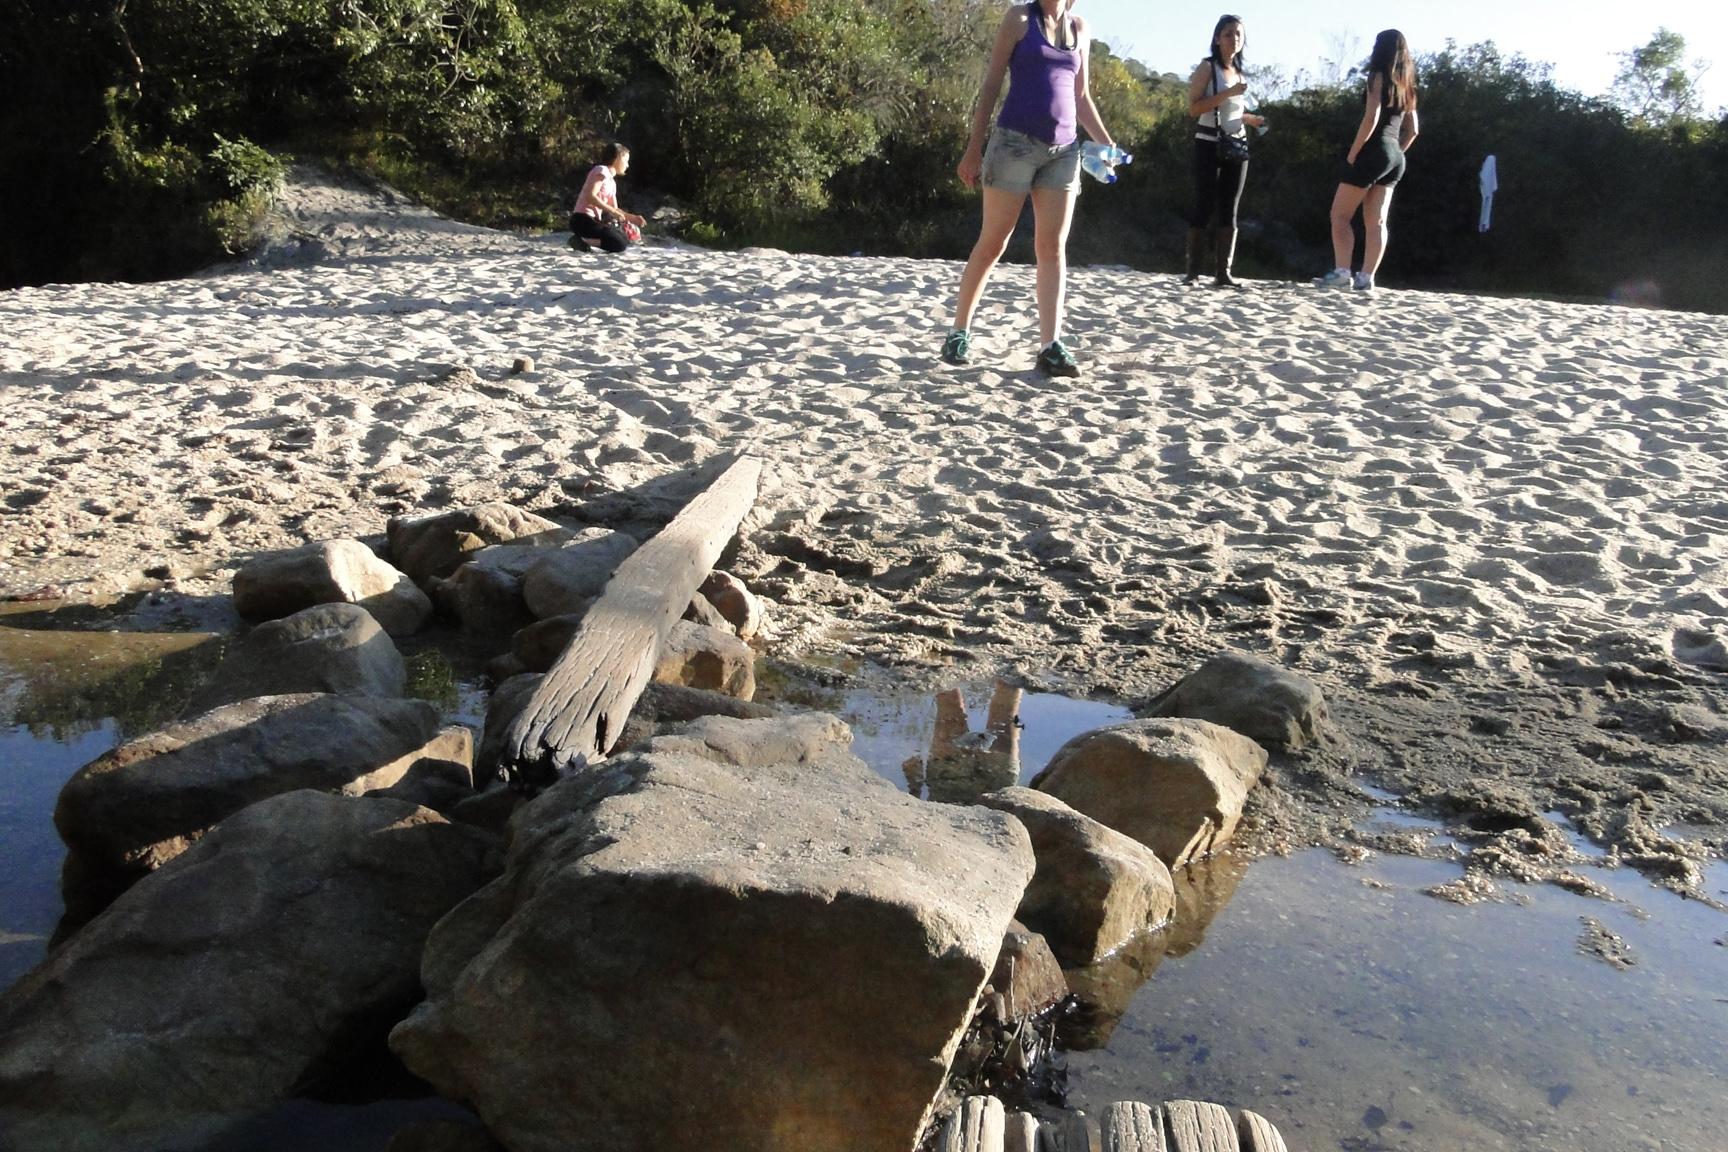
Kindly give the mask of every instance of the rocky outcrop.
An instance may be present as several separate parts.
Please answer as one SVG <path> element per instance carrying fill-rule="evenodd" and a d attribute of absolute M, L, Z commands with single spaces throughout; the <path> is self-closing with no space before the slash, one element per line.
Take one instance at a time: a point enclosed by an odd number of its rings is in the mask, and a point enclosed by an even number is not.
<path fill-rule="evenodd" d="M 233 579 L 234 608 L 246 619 L 265 620 L 283 617 L 322 603 L 348 603 L 361 605 L 392 636 L 408 635 L 419 629 L 432 613 L 432 602 L 412 581 L 357 540 L 341 539 L 310 544 L 296 549 L 268 554 L 241 567 Z"/>
<path fill-rule="evenodd" d="M 1138 934 L 1165 925 L 1173 912 L 1174 897 L 1171 873 L 1150 848 L 1080 813 L 1053 796 L 1027 788 L 1014 787 L 980 796 L 978 804 L 1014 815 L 1027 828 L 1037 862 L 1036 873 L 1021 902 L 1017 918 L 1044 937 L 1059 960 L 1068 967 L 1093 964 Z"/>
<path fill-rule="evenodd" d="M 0 997 L 0 1137 L 8 1148 L 87 1152 L 128 1152 L 197 1146 L 232 1119 L 281 1100 L 338 1068 L 345 1057 L 401 1017 L 420 994 L 417 966 L 426 935 L 436 920 L 479 886 L 492 839 L 408 804 L 300 791 L 271 798 L 235 814 L 179 858 L 140 882 Z"/>
<path fill-rule="evenodd" d="M 306 788 L 356 795 L 394 785 L 420 757 L 472 763 L 471 737 L 466 728 L 439 729 L 438 709 L 425 701 L 317 694 L 261 697 L 227 705 L 127 743 L 84 766 L 64 785 L 55 808 L 55 827 L 87 873 L 137 874 L 161 867 L 230 814 L 267 797 Z"/>
<path fill-rule="evenodd" d="M 1246 736 L 1206 721 L 1190 719 L 1156 719 L 1127 722 L 1084 733 L 1063 745 L 1031 785 L 1062 800 L 1070 807 L 1147 846 L 1171 869 L 1224 847 L 1235 831 L 1247 795 L 1267 765 L 1267 752 Z"/>
<path fill-rule="evenodd" d="M 1299 750 L 1321 739 L 1327 722 L 1327 706 L 1318 685 L 1296 673 L 1243 653 L 1227 652 L 1214 657 L 1152 702 L 1148 715 L 1159 717 L 1184 717 L 1205 720 L 1233 730 L 1268 748 Z"/>
<path fill-rule="evenodd" d="M 487 503 L 463 510 L 426 515 L 395 517 L 388 522 L 386 532 L 389 554 L 396 566 L 417 582 L 448 576 L 472 554 L 489 546 L 511 542 L 554 547 L 572 537 L 575 533 L 550 520 L 503 503 Z"/>
<path fill-rule="evenodd" d="M 256 626 L 235 644 L 209 682 L 186 711 L 191 716 L 225 704 L 256 697 L 302 693 L 322 693 L 401 697 L 407 680 L 403 658 L 393 641 L 366 610 L 355 604 L 323 604 Z"/>
<path fill-rule="evenodd" d="M 804 1152 L 819 1147 L 906 1152 L 920 1130 L 1034 865 L 1021 825 L 999 813 L 923 803 L 896 790 L 844 750 L 850 734 L 830 716 L 767 721 L 708 718 L 634 753 L 590 766 L 556 785 L 515 816 L 506 873 L 444 919 L 429 942 L 423 971 L 429 998 L 390 1038 L 409 1067 L 449 1095 L 472 1102 L 497 1136 L 512 1148 L 701 1148 L 708 1152 Z"/>

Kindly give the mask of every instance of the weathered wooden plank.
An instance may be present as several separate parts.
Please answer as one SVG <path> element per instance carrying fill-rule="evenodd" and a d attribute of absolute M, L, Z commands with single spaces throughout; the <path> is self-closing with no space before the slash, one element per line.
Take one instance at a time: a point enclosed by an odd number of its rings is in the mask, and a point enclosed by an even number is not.
<path fill-rule="evenodd" d="M 1005 1110 L 1000 1100 L 986 1095 L 975 1095 L 969 1097 L 951 1114 L 938 1142 L 939 1152 L 1004 1152 Z"/>
<path fill-rule="evenodd" d="M 1038 1152 L 1038 1137 L 1039 1125 L 1035 1116 L 1022 1112 L 1012 1112 L 1006 1117 L 1004 1136 L 1004 1152 Z"/>
<path fill-rule="evenodd" d="M 1289 1152 L 1286 1145 L 1277 1129 L 1263 1117 L 1251 1111 L 1244 1109 L 1238 1112 L 1238 1134 L 1242 1152 Z"/>
<path fill-rule="evenodd" d="M 1060 1118 L 1041 1122 L 1038 1129 L 1040 1152 L 1091 1152 L 1091 1139 L 1085 1116 L 1074 1112 L 1066 1112 Z"/>
<path fill-rule="evenodd" d="M 502 764 L 513 780 L 549 780 L 562 770 L 603 758 L 652 676 L 663 642 L 756 499 L 761 460 L 743 456 L 619 567 L 570 642 L 506 732 Z"/>
<path fill-rule="evenodd" d="M 1111 1103 L 1104 1111 L 1101 1118 L 1101 1152 L 1166 1152 L 1162 1119 L 1157 1110 L 1143 1103 L 1132 1101 Z"/>
<path fill-rule="evenodd" d="M 1228 1110 L 1217 1104 L 1188 1100 L 1166 1102 L 1164 1110 L 1171 1138 L 1169 1152 L 1240 1152 L 1235 1124 Z"/>

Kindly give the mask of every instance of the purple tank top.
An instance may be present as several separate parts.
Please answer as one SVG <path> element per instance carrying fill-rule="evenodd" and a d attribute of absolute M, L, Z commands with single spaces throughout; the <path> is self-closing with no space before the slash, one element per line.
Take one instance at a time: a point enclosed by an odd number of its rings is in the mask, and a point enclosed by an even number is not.
<path fill-rule="evenodd" d="M 1049 43 L 1044 34 L 1036 2 L 1028 4 L 1028 26 L 1026 34 L 1013 50 L 1009 63 L 1009 90 L 998 118 L 998 125 L 1057 146 L 1065 146 L 1077 140 L 1075 87 L 1080 61 L 1080 49 L 1063 49 Z"/>

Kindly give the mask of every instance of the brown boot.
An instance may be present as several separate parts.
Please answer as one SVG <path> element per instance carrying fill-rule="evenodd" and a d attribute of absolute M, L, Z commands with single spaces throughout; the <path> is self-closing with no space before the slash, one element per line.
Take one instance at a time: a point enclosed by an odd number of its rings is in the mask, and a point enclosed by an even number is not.
<path fill-rule="evenodd" d="M 1186 286 L 1195 283 L 1200 279 L 1205 249 L 1207 229 L 1199 227 L 1190 227 L 1187 234 L 1186 265 L 1186 273 L 1181 283 Z"/>
<path fill-rule="evenodd" d="M 1231 226 L 1217 229 L 1215 255 L 1216 261 L 1214 287 L 1242 289 L 1243 285 L 1232 277 L 1231 272 L 1237 235 L 1237 230 Z"/>

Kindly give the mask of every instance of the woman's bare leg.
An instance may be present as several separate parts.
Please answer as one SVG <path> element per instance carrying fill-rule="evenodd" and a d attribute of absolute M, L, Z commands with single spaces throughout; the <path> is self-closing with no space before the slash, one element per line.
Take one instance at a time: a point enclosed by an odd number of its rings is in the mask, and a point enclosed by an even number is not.
<path fill-rule="evenodd" d="M 1354 241 L 1351 224 L 1352 220 L 1367 194 L 1368 190 L 1341 183 L 1337 188 L 1330 212 L 1331 235 L 1336 267 L 1349 269 L 1352 264 Z"/>
<path fill-rule="evenodd" d="M 1066 267 L 1065 247 L 1071 224 L 1075 195 L 1073 190 L 1036 187 L 1031 192 L 1035 222 L 1036 289 L 1041 348 L 1060 337 L 1065 299 Z"/>
<path fill-rule="evenodd" d="M 1389 235 L 1388 228 L 1388 212 L 1393 190 L 1392 186 L 1373 186 L 1367 191 L 1363 204 L 1365 239 L 1364 257 L 1362 271 L 1370 277 L 1374 276 L 1382 260 Z"/>
<path fill-rule="evenodd" d="M 962 275 L 956 307 L 954 326 L 956 330 L 969 329 L 973 315 L 991 273 L 1005 250 L 1025 200 L 1025 193 L 1013 193 L 991 188 L 983 188 L 983 218 L 980 235 L 969 257 Z"/>

